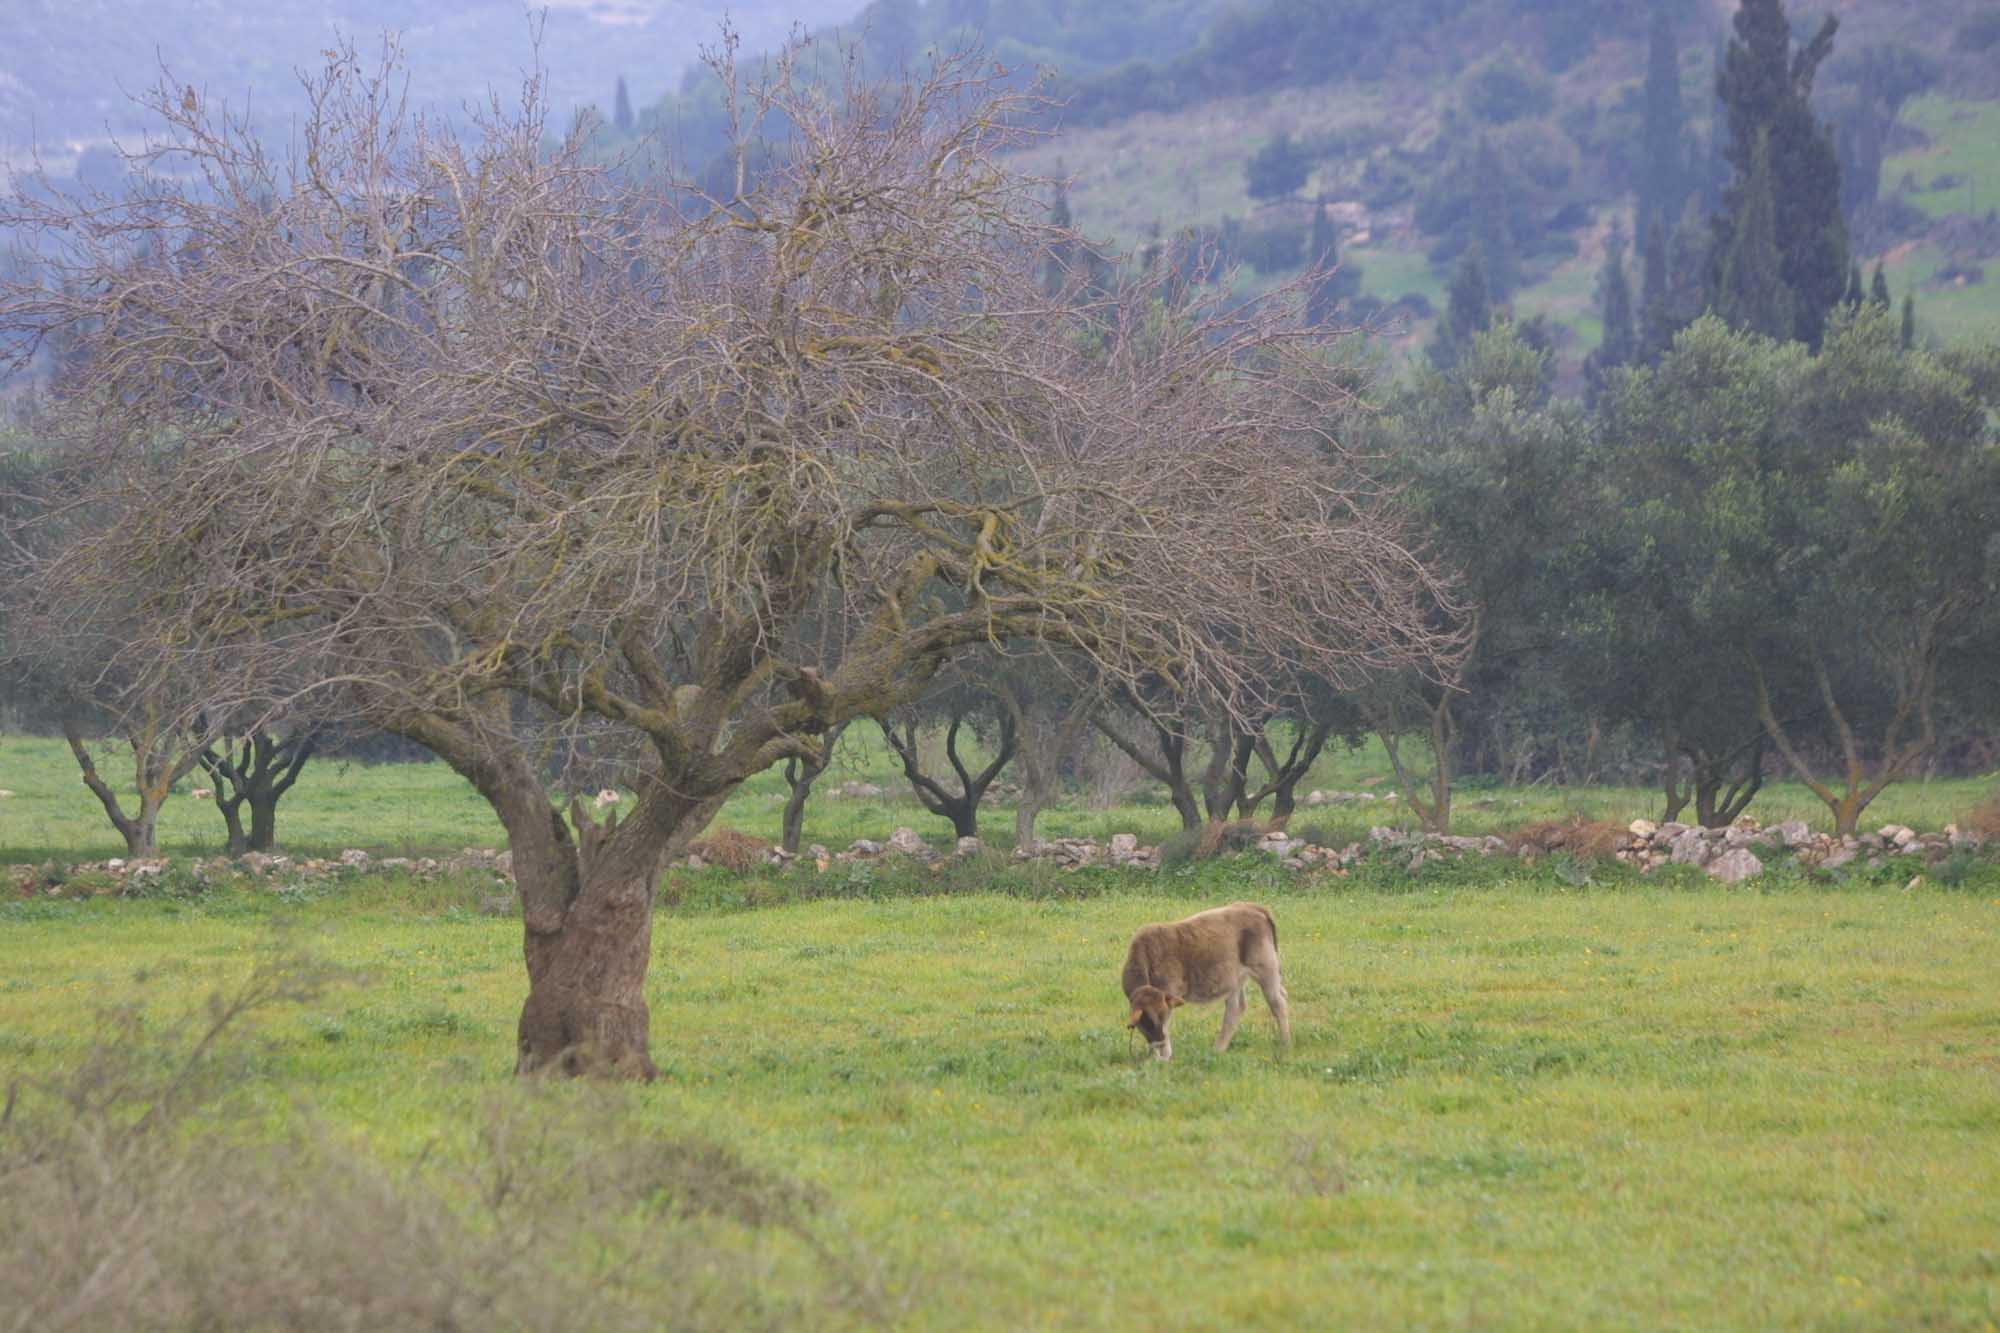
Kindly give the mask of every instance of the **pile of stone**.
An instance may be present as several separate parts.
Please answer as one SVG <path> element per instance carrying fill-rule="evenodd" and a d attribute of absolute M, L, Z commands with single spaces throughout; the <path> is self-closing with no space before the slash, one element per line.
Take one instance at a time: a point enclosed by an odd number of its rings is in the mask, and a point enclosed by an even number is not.
<path fill-rule="evenodd" d="M 331 858 L 297 858 L 288 855 L 252 851 L 234 859 L 219 856 L 179 862 L 200 883 L 239 874 L 280 887 L 360 874 L 404 872 L 423 878 L 481 872 L 492 874 L 496 885 L 512 885 L 511 853 L 478 848 L 467 848 L 447 858 L 375 857 L 362 849 L 348 849 Z M 102 861 L 12 867 L 10 877 L 13 890 L 19 896 L 59 896 L 73 891 L 72 880 L 91 884 L 95 893 L 115 896 L 168 872 L 176 863 L 169 858 L 113 858 Z"/>
<path fill-rule="evenodd" d="M 1872 833 L 1839 837 L 1813 832 L 1803 820 L 1788 820 L 1768 827 L 1747 816 L 1724 828 L 1705 828 L 1673 822 L 1631 821 L 1626 842 L 1616 853 L 1619 859 L 1647 871 L 1669 864 L 1697 866 L 1713 877 L 1733 884 L 1762 872 L 1763 860 L 1757 853 L 1790 852 L 1799 862 L 1829 870 L 1858 861 L 1869 867 L 1879 867 L 1890 855 L 1913 856 L 1933 863 L 1957 851 L 1980 848 L 1983 839 L 1952 824 L 1937 832 L 1920 833 L 1900 824 L 1885 824 Z"/>

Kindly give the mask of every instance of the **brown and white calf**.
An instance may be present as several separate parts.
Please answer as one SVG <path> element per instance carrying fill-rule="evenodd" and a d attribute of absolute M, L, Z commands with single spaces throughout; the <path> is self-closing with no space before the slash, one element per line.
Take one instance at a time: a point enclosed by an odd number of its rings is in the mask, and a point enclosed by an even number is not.
<path fill-rule="evenodd" d="M 1281 975 L 1275 922 L 1268 910 L 1257 904 L 1240 902 L 1195 914 L 1181 921 L 1143 926 L 1132 939 L 1123 971 L 1123 988 L 1132 1007 L 1127 1026 L 1141 1031 L 1159 1060 L 1172 1059 L 1172 1043 L 1167 1029 L 1172 1011 L 1184 1003 L 1227 1002 L 1215 1050 L 1226 1050 L 1245 1012 L 1247 980 L 1255 978 L 1276 1021 L 1284 1047 L 1291 1045 L 1287 995 Z"/>

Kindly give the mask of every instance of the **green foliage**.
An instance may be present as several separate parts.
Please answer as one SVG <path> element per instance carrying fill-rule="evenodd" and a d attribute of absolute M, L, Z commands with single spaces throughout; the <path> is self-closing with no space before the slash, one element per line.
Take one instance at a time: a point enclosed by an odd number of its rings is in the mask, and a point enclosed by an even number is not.
<path fill-rule="evenodd" d="M 1247 162 L 1245 168 L 1247 191 L 1251 199 L 1268 200 L 1284 198 L 1294 194 L 1305 185 L 1311 165 L 1311 159 L 1289 132 L 1280 132 L 1264 144 Z"/>
<path fill-rule="evenodd" d="M 1832 50 L 1838 20 L 1829 15 L 1810 41 L 1794 53 L 1792 31 L 1781 0 L 1742 0 L 1717 86 L 1729 121 L 1727 157 L 1736 174 L 1717 216 L 1708 267 L 1711 304 L 1738 326 L 1776 334 L 1785 319 L 1790 335 L 1817 346 L 1827 316 L 1844 294 L 1849 261 L 1846 225 L 1841 209 L 1840 169 L 1831 131 L 1818 120 L 1809 102 L 1814 76 Z M 1768 273 L 1770 245 L 1778 251 L 1777 273 Z M 1762 236 L 1768 214 L 1770 242 Z"/>
<path fill-rule="evenodd" d="M 1462 79 L 1462 96 L 1467 111 L 1476 119 L 1491 125 L 1502 125 L 1520 119 L 1545 114 L 1554 104 L 1553 85 L 1545 73 L 1530 64 L 1512 46 L 1503 46 L 1500 50 L 1471 66 Z"/>
<path fill-rule="evenodd" d="M 1729 248 L 1724 257 L 1714 302 L 1716 311 L 1733 327 L 1780 340 L 1792 335 L 1797 325 L 1795 295 L 1782 273 L 1783 259 L 1778 240 L 1775 187 L 1767 135 L 1760 139 L 1748 176 L 1739 188 L 1737 213 L 1731 220 Z"/>
<path fill-rule="evenodd" d="M 1665 232 L 1680 217 L 1692 184 L 1684 143 L 1685 115 L 1682 102 L 1679 51 L 1668 7 L 1657 0 L 1651 5 L 1647 71 L 1643 91 L 1643 114 L 1636 171 L 1637 235 L 1650 254 L 1649 234 L 1656 224 Z"/>

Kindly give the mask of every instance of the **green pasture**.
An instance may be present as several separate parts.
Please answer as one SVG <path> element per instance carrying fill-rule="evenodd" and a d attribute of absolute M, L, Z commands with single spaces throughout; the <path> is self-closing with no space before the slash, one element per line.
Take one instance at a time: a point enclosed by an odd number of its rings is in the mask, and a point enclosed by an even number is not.
<path fill-rule="evenodd" d="M 1913 98 L 1900 117 L 1927 135 L 1928 143 L 1923 147 L 1891 155 L 1882 162 L 1882 183 L 1885 190 L 1894 190 L 1909 180 L 1908 199 L 1932 217 L 1958 213 L 1981 214 L 2000 205 L 2000 102 L 1963 102 L 1937 96 Z"/>
<path fill-rule="evenodd" d="M 543 1291 L 537 1263 L 620 1297 L 644 1325 L 1013 1327 L 1986 1328 L 2000 1315 L 2000 880 L 1990 865 L 1952 874 L 1903 861 L 1816 879 L 1785 864 L 1751 888 L 1723 889 L 1692 871 L 1489 861 L 1300 878 L 1254 856 L 1149 874 L 1018 866 L 998 852 L 929 870 L 894 861 L 751 875 L 669 872 L 648 985 L 659 1083 L 604 1091 L 522 1089 L 508 1072 L 523 979 L 518 921 L 490 915 L 490 883 L 371 874 L 288 887 L 166 881 L 142 899 L 69 896 L 0 900 L 0 1089 L 84 1078 L 108 1007 L 136 1003 L 162 1022 L 241 982 L 277 930 L 348 979 L 265 1015 L 227 1101 L 191 1117 L 161 1154 L 227 1142 L 210 1173 L 257 1161 L 316 1200 L 259 1225 L 277 1262 L 351 1264 L 394 1291 L 397 1256 L 459 1214 L 504 1291 Z M 1230 1053 L 1209 1050 L 1219 1008 L 1182 1010 L 1175 1062 L 1159 1066 L 1123 1028 L 1117 968 L 1134 927 L 1242 897 L 1276 912 L 1298 1043 L 1284 1060 L 1258 999 Z M 440 765 L 312 767 L 279 817 L 288 849 L 435 852 L 499 842 L 491 817 Z M 118 850 L 59 744 L 9 737 L 0 753 L 0 861 L 91 858 Z M 566 1240 L 523 1249 L 481 1211 L 513 1174 L 614 1178 L 692 1151 L 696 1184 L 634 1185 L 620 1203 L 549 1215 Z M 1653 812 L 1649 792 L 1473 789 L 1461 794 L 1464 827 L 1500 828 L 1569 811 L 1616 817 Z M 717 1221 L 698 1202 L 719 1176 L 770 1180 L 815 1203 L 810 1228 L 774 1229 L 755 1199 Z M 807 836 L 835 843 L 906 821 L 942 838 L 942 827 L 902 800 L 817 802 Z M 1960 780 L 1892 788 L 1879 817 L 1935 827 L 1989 787 Z M 1171 831 L 1162 805 L 1051 811 L 1046 832 Z M 578 1215 L 658 1242 L 655 1265 L 621 1284 Z M 767 774 L 733 801 L 724 823 L 774 834 L 783 782 Z M 213 809 L 184 795 L 169 803 L 168 850 L 213 849 Z M 1377 753 L 1332 754 L 1311 785 L 1386 791 Z M 1341 836 L 1401 818 L 1381 802 L 1299 814 Z M 858 739 L 826 782 L 891 777 L 880 750 Z M 376 1253 L 327 1246 L 325 1214 L 382 1234 Z M 19 1253 L 0 1253 L 0 1290 L 47 1280 Z M 616 1114 L 615 1133 L 577 1133 L 579 1106 L 604 1098 Z M 575 1192 L 541 1184 L 516 1209 L 584 1208 Z M 365 1190 L 317 1165 L 332 1153 L 374 1164 Z M 1811 810 L 1789 786 L 1758 800 L 1764 819 Z M 173 1214 L 155 1228 L 167 1238 L 223 1224 Z M 29 1095 L 16 1124 L 71 1123 Z"/>
<path fill-rule="evenodd" d="M 1085 874 L 1062 896 L 977 892 L 798 903 L 751 912 L 685 907 L 661 914 L 649 986 L 659 1083 L 615 1092 L 630 1136 L 700 1134 L 815 1192 L 822 1236 L 874 1276 L 875 1304 L 837 1317 L 917 1328 L 1110 1327 L 1979 1328 L 2000 1317 L 2000 972 L 2000 900 L 1986 894 L 1885 886 L 1733 892 L 1688 876 L 1573 890 L 1551 879 L 1365 888 L 1293 880 L 1243 863 L 1141 881 Z M 468 911 L 475 891 L 370 879 L 279 902 L 266 892 L 219 889 L 189 901 L 41 900 L 0 905 L 0 1079 L 44 1075 L 76 1064 L 103 1005 L 133 998 L 172 1014 L 241 976 L 281 914 L 292 942 L 350 970 L 355 980 L 267 1019 L 234 1130 L 278 1138 L 310 1127 L 381 1162 L 391 1179 L 462 1151 L 497 1099 L 524 1098 L 507 1071 L 522 983 L 517 923 Z M 1183 1010 L 1176 1061 L 1159 1066 L 1122 1029 L 1117 967 L 1134 926 L 1239 895 L 1266 901 L 1278 919 L 1298 1044 L 1281 1060 L 1260 1001 L 1228 1054 L 1208 1050 L 1219 1009 Z M 818 1324 L 809 1271 L 756 1269 Z M 446 1173 L 424 1178 L 451 1203 L 473 1185 Z"/>

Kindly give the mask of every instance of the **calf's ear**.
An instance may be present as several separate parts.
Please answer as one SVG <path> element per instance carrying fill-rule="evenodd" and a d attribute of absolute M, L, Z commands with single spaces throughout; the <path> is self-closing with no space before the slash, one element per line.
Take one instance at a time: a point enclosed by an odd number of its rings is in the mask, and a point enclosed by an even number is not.
<path fill-rule="evenodd" d="M 1179 996 L 1169 994 L 1166 997 L 1166 1001 L 1169 1008 L 1179 1007 L 1185 1003 L 1185 1000 Z"/>
<path fill-rule="evenodd" d="M 1137 1027 L 1140 1022 L 1144 1012 L 1139 1008 L 1135 1007 L 1132 1011 L 1127 1023 L 1126 1027 L 1130 1028 Z"/>

